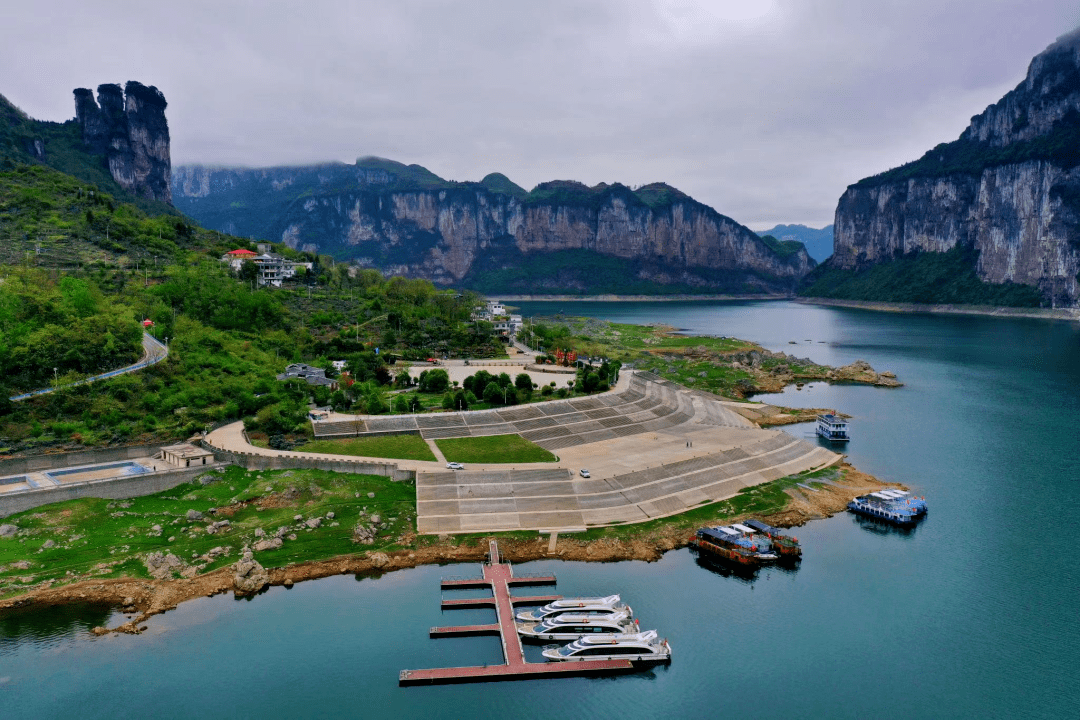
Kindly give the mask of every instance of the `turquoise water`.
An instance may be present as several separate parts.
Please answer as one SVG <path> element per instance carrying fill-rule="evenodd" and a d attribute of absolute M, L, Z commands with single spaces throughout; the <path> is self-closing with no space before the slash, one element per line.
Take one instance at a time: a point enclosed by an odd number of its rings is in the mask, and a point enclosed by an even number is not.
<path fill-rule="evenodd" d="M 1054 322 L 871 313 L 782 303 L 529 303 L 524 314 L 563 311 L 631 322 L 665 322 L 696 332 L 737 336 L 832 365 L 863 359 L 897 373 L 906 386 L 896 390 L 816 384 L 782 394 L 784 404 L 833 407 L 851 414 L 853 440 L 845 449 L 856 467 L 907 484 L 928 497 L 931 515 L 912 532 L 889 531 L 846 514 L 797 529 L 806 557 L 795 572 L 772 568 L 746 579 L 698 564 L 686 550 L 669 553 L 658 563 L 581 564 L 546 561 L 520 565 L 520 571 L 553 571 L 565 594 L 621 592 L 643 623 L 671 640 L 673 665 L 626 677 L 398 689 L 399 669 L 500 661 L 497 638 L 428 639 L 430 625 L 494 621 L 493 610 L 439 611 L 439 576 L 474 574 L 476 566 L 423 567 L 374 579 L 343 576 L 272 590 L 252 600 L 202 599 L 151 620 L 144 636 L 93 638 L 85 630 L 108 619 L 108 610 L 88 608 L 0 616 L 0 717 L 490 717 L 652 717 L 717 715 L 809 717 L 1077 717 L 1080 706 L 1080 580 L 1073 549 L 1080 526 L 1080 467 L 1076 419 L 1080 413 L 1080 327 Z"/>

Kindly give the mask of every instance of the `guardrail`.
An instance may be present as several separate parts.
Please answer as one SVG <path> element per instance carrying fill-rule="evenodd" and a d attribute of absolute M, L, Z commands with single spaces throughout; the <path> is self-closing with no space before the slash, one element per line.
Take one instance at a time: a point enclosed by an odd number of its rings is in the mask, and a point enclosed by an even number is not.
<path fill-rule="evenodd" d="M 19 401 L 55 392 L 61 390 L 88 384 L 98 380 L 106 379 L 138 370 L 155 364 L 168 357 L 168 347 L 145 332 L 143 338 L 145 344 L 149 340 L 149 345 L 159 350 L 161 354 L 151 354 L 150 358 L 135 364 L 80 380 L 61 387 L 40 389 L 8 398 L 11 401 Z M 146 348 L 149 353 L 150 348 Z"/>

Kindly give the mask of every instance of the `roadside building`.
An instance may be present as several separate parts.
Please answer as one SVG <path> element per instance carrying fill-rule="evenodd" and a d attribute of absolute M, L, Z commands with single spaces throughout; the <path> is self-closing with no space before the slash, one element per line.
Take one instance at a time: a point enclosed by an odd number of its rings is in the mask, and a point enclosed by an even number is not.
<path fill-rule="evenodd" d="M 288 365 L 285 372 L 276 376 L 278 381 L 284 381 L 295 378 L 302 379 L 309 385 L 319 385 L 328 387 L 332 389 L 337 389 L 338 385 L 337 381 L 326 377 L 325 370 L 302 363 L 296 363 Z"/>
<path fill-rule="evenodd" d="M 187 443 L 182 443 L 175 445 L 161 447 L 161 459 L 170 464 L 179 467 L 190 467 L 196 465 L 206 465 L 214 462 L 213 452 Z"/>

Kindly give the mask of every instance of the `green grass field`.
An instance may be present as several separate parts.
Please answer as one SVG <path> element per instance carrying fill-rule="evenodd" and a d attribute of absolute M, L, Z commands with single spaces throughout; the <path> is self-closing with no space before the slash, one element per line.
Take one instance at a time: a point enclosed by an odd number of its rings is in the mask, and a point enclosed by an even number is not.
<path fill-rule="evenodd" d="M 555 462 L 558 458 L 549 451 L 515 434 L 468 438 L 441 439 L 434 441 L 449 461 L 465 463 L 516 463 Z"/>
<path fill-rule="evenodd" d="M 95 577 L 150 577 L 141 557 L 155 551 L 170 553 L 204 572 L 238 561 L 243 545 L 255 545 L 257 528 L 270 538 L 283 526 L 297 539 L 284 541 L 282 548 L 256 552 L 256 559 L 266 567 L 280 567 L 297 562 L 323 559 L 373 550 L 402 548 L 403 536 L 415 531 L 415 488 L 411 483 L 395 482 L 386 477 L 303 470 L 249 472 L 233 465 L 222 472 L 210 472 L 203 476 L 214 480 L 206 486 L 196 481 L 153 495 L 125 500 L 82 499 L 53 504 L 3 518 L 20 529 L 16 537 L 0 538 L 0 598 L 16 594 L 43 581 L 68 582 Z M 380 516 L 382 524 L 372 545 L 354 544 L 351 534 L 364 509 Z M 194 558 L 216 547 L 228 548 L 229 553 L 205 563 Z M 210 522 L 229 519 L 229 530 L 210 535 L 206 529 Z M 305 519 L 322 518 L 320 527 L 312 529 L 293 519 L 298 513 Z M 204 513 L 204 520 L 187 521 L 188 509 Z M 19 562 L 29 562 L 29 567 L 14 566 Z"/>
<path fill-rule="evenodd" d="M 418 435 L 407 434 L 376 437 L 314 440 L 296 448 L 298 452 L 322 453 L 379 458 L 436 461 L 437 459 L 425 441 Z"/>

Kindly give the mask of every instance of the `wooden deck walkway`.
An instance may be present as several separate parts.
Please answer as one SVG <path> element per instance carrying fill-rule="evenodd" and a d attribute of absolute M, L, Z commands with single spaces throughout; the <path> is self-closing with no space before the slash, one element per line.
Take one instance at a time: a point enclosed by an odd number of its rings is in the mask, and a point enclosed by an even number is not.
<path fill-rule="evenodd" d="M 588 660 L 584 661 L 532 663 L 526 662 L 514 618 L 514 604 L 545 602 L 561 596 L 511 597 L 509 587 L 514 584 L 550 584 L 556 582 L 553 576 L 514 578 L 511 566 L 500 561 L 497 543 L 491 540 L 489 547 L 489 558 L 483 569 L 483 579 L 444 580 L 442 588 L 476 588 L 486 586 L 492 588 L 492 597 L 443 602 L 443 607 L 471 607 L 495 605 L 498 623 L 494 625 L 432 627 L 429 633 L 433 637 L 446 637 L 491 634 L 498 634 L 501 640 L 505 664 L 484 666 L 403 670 L 399 674 L 399 686 L 564 677 L 631 672 L 637 669 L 628 660 Z"/>

